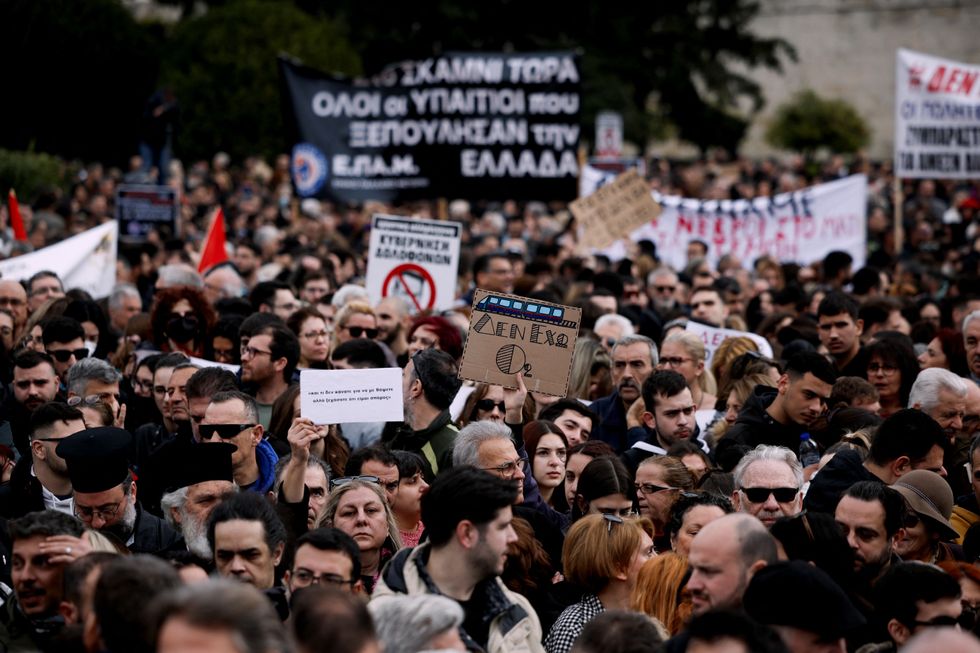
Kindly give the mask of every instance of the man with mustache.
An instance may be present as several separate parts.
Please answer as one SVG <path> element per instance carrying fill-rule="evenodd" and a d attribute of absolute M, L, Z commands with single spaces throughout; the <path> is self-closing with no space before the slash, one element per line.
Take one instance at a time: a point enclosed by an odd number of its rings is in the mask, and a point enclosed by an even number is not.
<path fill-rule="evenodd" d="M 612 446 L 620 454 L 624 452 L 628 446 L 627 423 L 627 413 L 633 403 L 640 399 L 642 385 L 653 372 L 659 361 L 658 351 L 655 343 L 647 337 L 639 335 L 622 337 L 614 346 L 612 352 L 612 378 L 615 389 L 611 395 L 596 400 L 590 407 L 599 417 L 599 425 L 592 433 L 592 439 L 604 441 Z"/>
<path fill-rule="evenodd" d="M 707 453 L 709 450 L 707 445 L 700 437 L 700 432 L 695 420 L 696 407 L 691 392 L 683 375 L 671 370 L 662 370 L 654 373 L 643 383 L 642 394 L 645 410 L 642 415 L 643 427 L 629 431 L 631 441 L 635 431 L 640 433 L 644 436 L 622 455 L 623 463 L 634 473 L 640 462 L 653 455 L 666 455 L 669 448 L 678 441 L 692 439 Z"/>
<path fill-rule="evenodd" d="M 747 400 L 743 409 L 723 440 L 727 445 L 742 445 L 753 448 L 761 444 L 786 447 L 792 451 L 798 450 L 801 434 L 807 431 L 810 424 L 823 413 L 837 375 L 831 363 L 820 354 L 805 351 L 790 358 L 785 371 L 778 381 L 776 388 L 757 386 L 752 396 Z"/>

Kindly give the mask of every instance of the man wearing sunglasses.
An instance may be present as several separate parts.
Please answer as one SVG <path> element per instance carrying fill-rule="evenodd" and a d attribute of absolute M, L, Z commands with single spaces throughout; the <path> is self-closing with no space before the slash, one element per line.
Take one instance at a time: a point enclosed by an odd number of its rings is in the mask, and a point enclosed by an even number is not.
<path fill-rule="evenodd" d="M 215 442 L 225 442 L 235 445 L 236 449 L 232 456 L 233 473 L 235 482 L 242 491 L 265 493 L 272 488 L 275 478 L 275 467 L 278 457 L 270 444 L 263 439 L 264 429 L 258 422 L 258 408 L 253 397 L 239 391 L 226 391 L 215 394 L 205 413 L 199 428 L 202 443 Z"/>
<path fill-rule="evenodd" d="M 956 580 L 935 566 L 910 562 L 904 562 L 892 566 L 875 585 L 874 591 L 876 615 L 884 625 L 895 649 L 900 649 L 916 634 L 928 629 L 944 627 L 951 628 L 958 626 L 962 610 L 960 585 Z"/>
<path fill-rule="evenodd" d="M 84 344 L 84 331 L 79 321 L 66 317 L 54 317 L 43 326 L 42 340 L 45 351 L 53 359 L 55 370 L 63 384 L 67 383 L 67 372 L 77 361 L 87 357 L 89 353 Z"/>
<path fill-rule="evenodd" d="M 802 509 L 803 470 L 795 453 L 783 447 L 760 445 L 742 458 L 734 470 L 733 477 L 735 489 L 732 496 L 732 503 L 735 510 L 757 516 L 768 529 L 780 517 L 798 515 Z"/>

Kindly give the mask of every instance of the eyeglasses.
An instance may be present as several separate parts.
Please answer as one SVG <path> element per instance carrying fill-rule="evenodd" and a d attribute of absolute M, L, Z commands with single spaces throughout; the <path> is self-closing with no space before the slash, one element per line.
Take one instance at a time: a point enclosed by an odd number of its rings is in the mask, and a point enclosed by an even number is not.
<path fill-rule="evenodd" d="M 256 349 L 250 346 L 243 346 L 241 349 L 241 358 L 252 358 L 256 357 L 261 354 L 269 355 L 271 358 L 272 352 L 270 351 Z"/>
<path fill-rule="evenodd" d="M 303 338 L 308 339 L 324 338 L 325 339 L 329 337 L 329 333 L 325 330 L 318 331 L 312 331 L 301 334 Z"/>
<path fill-rule="evenodd" d="M 917 527 L 921 523 L 921 519 L 917 513 L 913 512 L 909 512 L 904 516 L 903 521 L 903 526 L 906 528 L 913 528 Z"/>
<path fill-rule="evenodd" d="M 677 367 L 688 361 L 693 361 L 693 358 L 673 357 L 661 357 L 660 360 L 660 366 L 666 366 Z"/>
<path fill-rule="evenodd" d="M 54 351 L 50 350 L 46 350 L 46 353 L 57 361 L 63 363 L 68 362 L 73 355 L 78 360 L 88 357 L 88 348 L 78 348 L 80 349 L 66 350 L 58 350 Z"/>
<path fill-rule="evenodd" d="M 316 574 L 309 570 L 301 568 L 292 571 L 291 578 L 297 585 L 306 586 L 312 584 L 327 584 L 339 586 L 349 585 L 352 586 L 357 582 L 356 579 L 345 579 L 338 575 L 329 573 Z"/>
<path fill-rule="evenodd" d="M 250 423 L 248 424 L 216 424 L 200 425 L 199 430 L 202 439 L 208 439 L 216 433 L 220 439 L 225 440 L 232 439 L 242 432 L 248 429 L 254 428 L 256 424 Z"/>
<path fill-rule="evenodd" d="M 916 620 L 912 622 L 913 627 L 951 627 L 959 625 L 959 620 L 955 617 L 944 615 L 934 617 L 934 618 L 928 621 L 920 621 Z"/>
<path fill-rule="evenodd" d="M 650 483 L 637 483 L 635 486 L 636 491 L 648 495 L 655 494 L 663 491 L 674 490 L 678 490 L 678 488 L 667 486 L 661 486 Z"/>
<path fill-rule="evenodd" d="M 377 328 L 365 328 L 357 326 L 346 326 L 345 328 L 353 338 L 358 338 L 362 337 L 362 334 L 369 339 L 373 339 L 377 337 L 379 332 Z"/>
<path fill-rule="evenodd" d="M 105 505 L 98 508 L 92 508 L 75 504 L 74 509 L 74 515 L 84 522 L 90 522 L 97 517 L 106 522 L 111 521 L 117 514 L 121 505 L 117 503 L 113 505 Z"/>
<path fill-rule="evenodd" d="M 655 285 L 654 288 L 657 292 L 662 293 L 672 293 L 676 291 L 676 286 L 663 286 Z"/>
<path fill-rule="evenodd" d="M 757 504 L 763 503 L 767 501 L 770 495 L 774 496 L 778 503 L 788 503 L 794 500 L 800 492 L 799 488 L 786 487 L 778 488 L 747 488 L 743 487 L 738 489 L 744 493 L 749 502 Z"/>
<path fill-rule="evenodd" d="M 75 407 L 81 404 L 88 406 L 92 406 L 101 403 L 108 403 L 112 398 L 118 403 L 122 395 L 111 393 L 102 393 L 83 396 L 73 396 L 68 398 L 67 403 L 70 406 Z"/>
<path fill-rule="evenodd" d="M 329 485 L 331 490 L 337 487 L 343 486 L 355 481 L 360 481 L 380 485 L 390 492 L 394 492 L 399 487 L 399 481 L 387 482 L 376 476 L 372 475 L 357 475 L 355 476 L 341 477 L 331 480 Z"/>
<path fill-rule="evenodd" d="M 615 514 L 605 513 L 601 513 L 603 518 L 607 524 L 607 533 L 611 533 L 612 528 L 615 523 L 621 525 L 625 522 L 619 515 Z"/>
<path fill-rule="evenodd" d="M 477 402 L 476 407 L 480 410 L 486 412 L 492 411 L 495 406 L 503 413 L 506 412 L 506 407 L 504 401 L 495 402 L 490 399 L 482 399 Z"/>
<path fill-rule="evenodd" d="M 505 478 L 513 478 L 516 474 L 517 470 L 520 469 L 522 473 L 526 475 L 528 470 L 529 462 L 528 458 L 521 458 L 515 461 L 510 461 L 494 467 L 487 467 L 481 468 L 487 471 L 495 472 Z"/>
<path fill-rule="evenodd" d="M 899 370 L 897 367 L 890 365 L 873 363 L 868 365 L 867 370 L 868 374 L 875 374 L 880 373 L 887 376 L 895 373 Z"/>

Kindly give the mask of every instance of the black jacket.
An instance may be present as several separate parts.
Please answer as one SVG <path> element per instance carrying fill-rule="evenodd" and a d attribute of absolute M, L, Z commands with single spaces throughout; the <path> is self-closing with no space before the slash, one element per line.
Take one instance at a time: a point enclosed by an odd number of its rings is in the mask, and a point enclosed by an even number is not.
<path fill-rule="evenodd" d="M 821 512 L 833 515 L 843 493 L 853 484 L 863 481 L 875 481 L 883 484 L 883 481 L 866 469 L 860 455 L 857 451 L 845 449 L 837 452 L 811 481 L 804 499 L 804 507 L 809 511 Z"/>
<path fill-rule="evenodd" d="M 719 457 L 723 450 L 735 446 L 741 446 L 749 450 L 761 444 L 786 447 L 795 452 L 799 448 L 800 436 L 808 427 L 794 423 L 785 425 L 778 422 L 766 411 L 778 395 L 778 389 L 765 386 L 757 386 L 746 402 L 736 421 L 718 444 L 717 449 Z"/>
<path fill-rule="evenodd" d="M 617 390 L 610 395 L 596 400 L 588 407 L 599 416 L 599 423 L 592 431 L 590 439 L 604 441 L 614 448 L 617 454 L 622 454 L 628 447 L 627 411 Z"/>
<path fill-rule="evenodd" d="M 162 519 L 143 510 L 141 506 L 137 503 L 137 519 L 135 527 L 133 544 L 127 548 L 133 553 L 157 554 L 169 551 L 180 550 L 184 548 L 183 541 L 180 535 L 167 523 Z"/>
<path fill-rule="evenodd" d="M 12 471 L 10 481 L 6 484 L 0 487 L 0 516 L 8 519 L 20 517 L 28 513 L 45 509 L 41 483 L 32 473 L 33 459 L 29 456 L 23 456 L 17 463 Z"/>

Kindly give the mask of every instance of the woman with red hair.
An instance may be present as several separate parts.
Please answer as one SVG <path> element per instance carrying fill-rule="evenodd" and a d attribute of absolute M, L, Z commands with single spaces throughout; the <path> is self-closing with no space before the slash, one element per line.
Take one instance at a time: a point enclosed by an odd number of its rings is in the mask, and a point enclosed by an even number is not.
<path fill-rule="evenodd" d="M 408 333 L 408 352 L 409 358 L 422 349 L 434 348 L 446 352 L 458 362 L 462 355 L 462 337 L 458 329 L 444 318 L 436 316 L 429 316 L 416 318 Z"/>
<path fill-rule="evenodd" d="M 179 286 L 158 290 L 152 311 L 151 320 L 155 345 L 163 352 L 180 352 L 190 356 L 202 357 L 207 335 L 216 321 L 216 314 L 201 290 L 188 286 Z"/>

